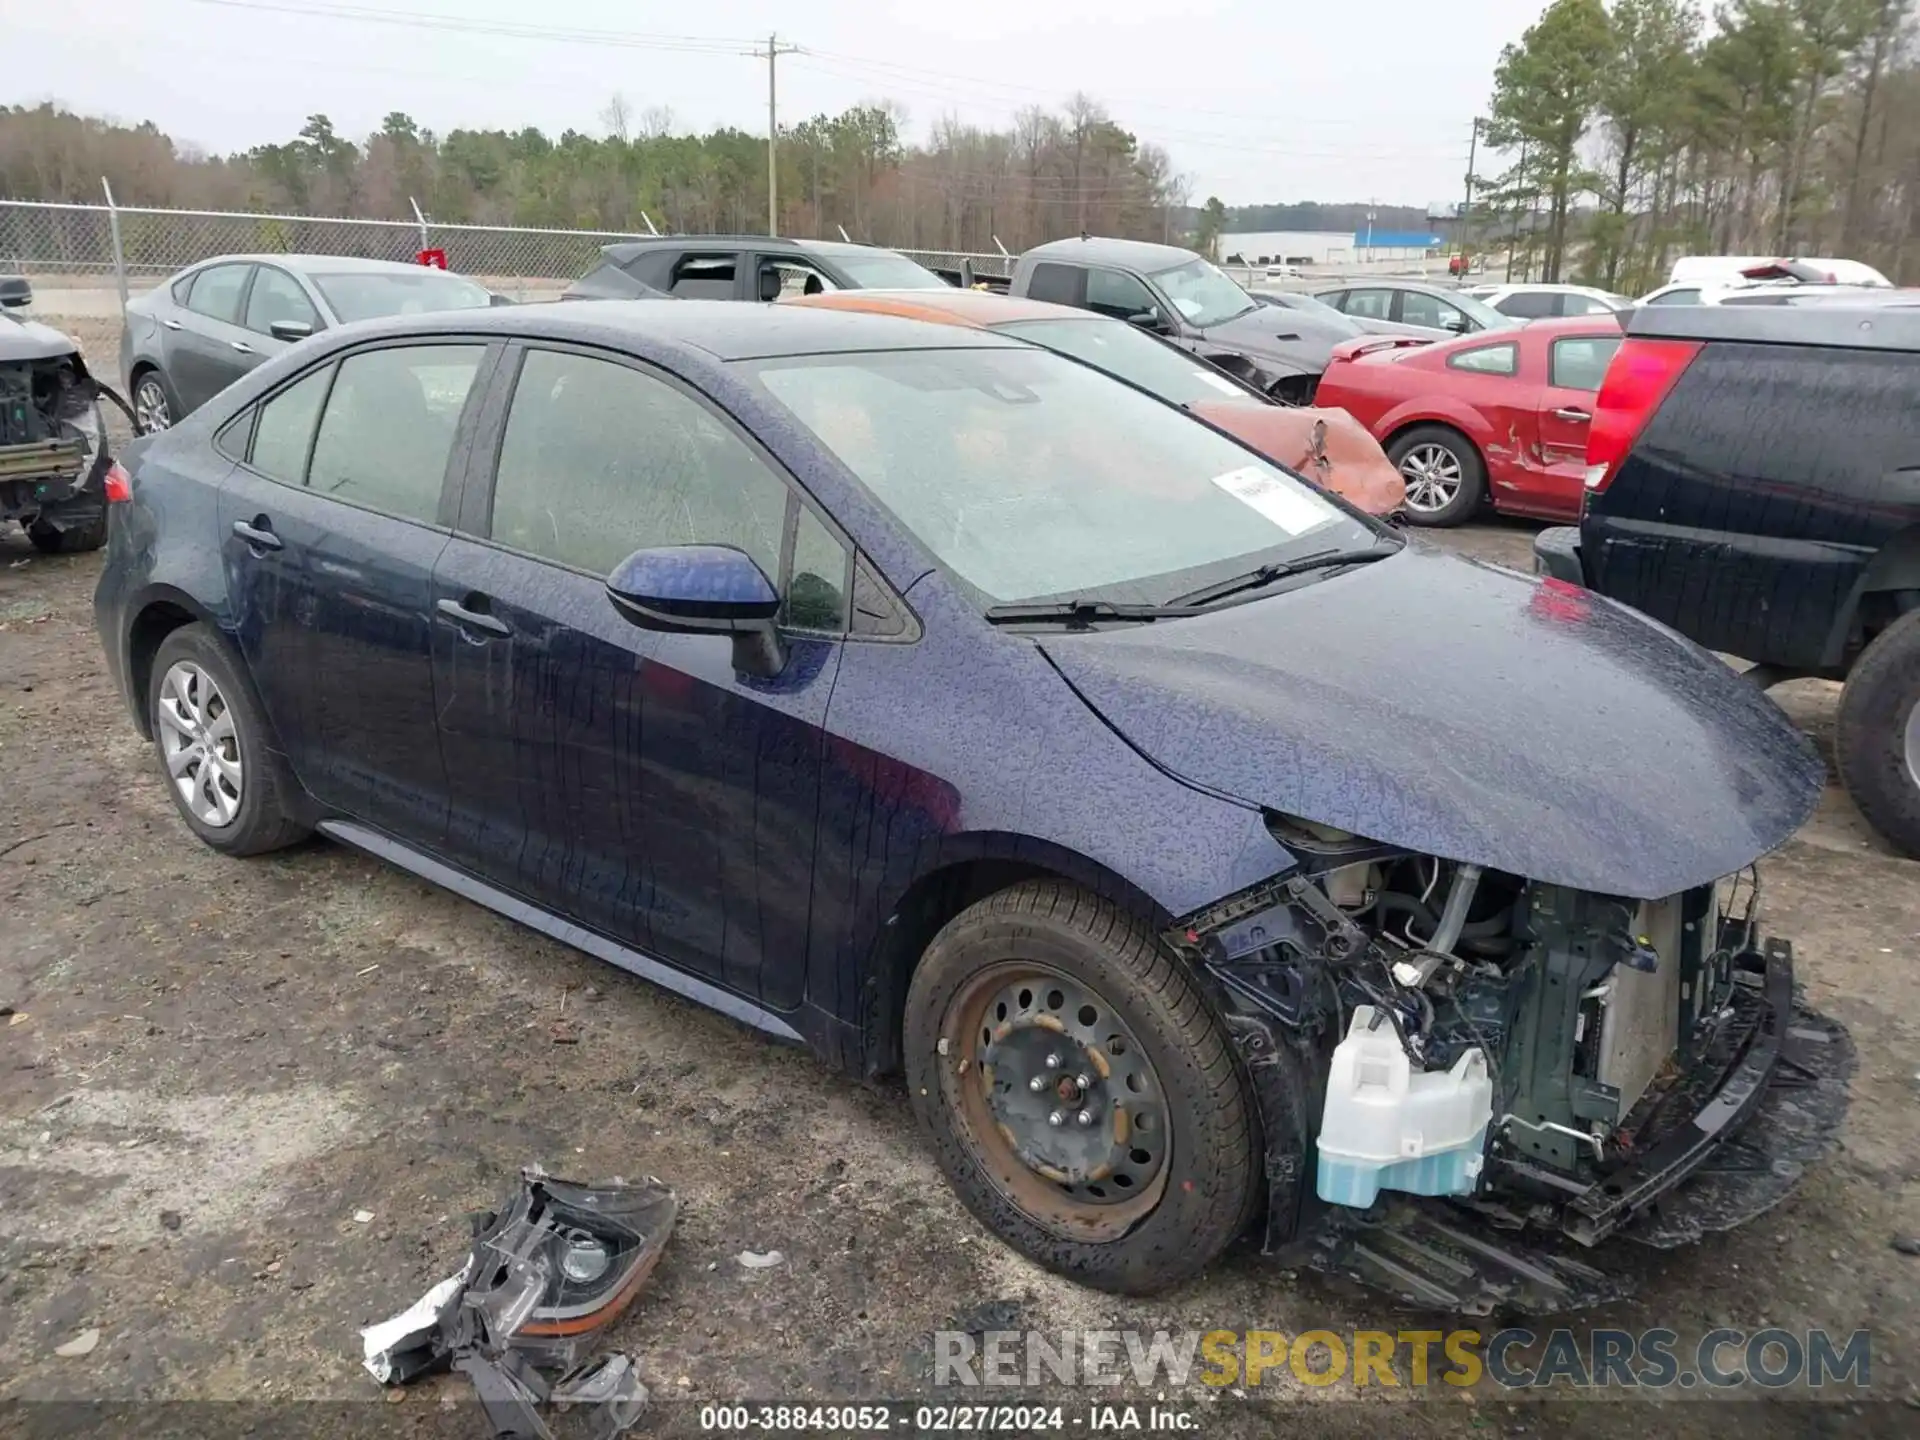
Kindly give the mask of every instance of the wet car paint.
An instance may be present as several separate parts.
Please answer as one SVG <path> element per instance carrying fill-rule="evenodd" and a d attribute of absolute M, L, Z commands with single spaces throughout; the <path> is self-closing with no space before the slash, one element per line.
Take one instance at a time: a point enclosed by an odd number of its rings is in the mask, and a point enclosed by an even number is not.
<path fill-rule="evenodd" d="M 1178 622 L 1089 635 L 1042 637 L 1041 646 L 1083 697 L 1156 763 L 1210 791 L 1398 845 L 1579 889 L 1652 900 L 1721 878 L 1786 840 L 1814 808 L 1825 780 L 1821 762 L 1776 705 L 1714 657 L 1614 603 L 1413 544 L 1396 557 L 1276 597 Z"/>
<path fill-rule="evenodd" d="M 903 641 L 849 637 L 797 643 L 787 671 L 767 682 L 734 672 L 726 638 L 642 632 L 619 619 L 598 582 L 454 533 L 475 528 L 507 382 L 495 375 L 448 472 L 431 588 L 385 625 L 363 606 L 323 605 L 295 618 L 325 631 L 330 661 L 288 676 L 270 662 L 249 670 L 288 691 L 268 704 L 272 723 L 292 726 L 376 682 L 432 703 L 443 794 L 431 796 L 436 758 L 420 755 L 426 803 L 401 795 L 376 825 L 381 853 L 555 933 L 572 933 L 615 962 L 708 977 L 750 1022 L 805 1039 L 849 1069 L 885 1069 L 905 972 L 925 939 L 914 919 L 965 864 L 1061 875 L 1162 923 L 1288 869 L 1293 859 L 1266 830 L 1262 804 L 1450 855 L 1478 858 L 1577 884 L 1657 894 L 1740 867 L 1776 841 L 1808 805 L 1806 750 L 1757 695 L 1744 708 L 1715 686 L 1707 657 L 1608 606 L 1572 620 L 1538 608 L 1530 581 L 1418 554 L 1194 620 L 1087 637 L 996 631 L 836 461 L 750 379 L 718 360 L 806 347 L 990 347 L 1012 342 L 882 318 L 688 301 L 675 306 L 547 306 L 369 325 L 274 361 L 141 452 L 133 504 L 118 506 L 95 608 L 112 670 L 145 724 L 130 642 L 136 617 L 155 599 L 205 619 L 236 643 L 264 620 L 255 601 L 222 573 L 220 491 L 235 466 L 209 444 L 215 430 L 270 389 L 343 349 L 399 334 L 576 341 L 636 355 L 681 377 L 754 435 L 841 528 L 914 621 Z M 497 602 L 514 638 L 502 646 L 431 619 L 435 602 L 479 591 Z M 1644 773 L 1620 760 L 1623 734 L 1651 759 Z"/>

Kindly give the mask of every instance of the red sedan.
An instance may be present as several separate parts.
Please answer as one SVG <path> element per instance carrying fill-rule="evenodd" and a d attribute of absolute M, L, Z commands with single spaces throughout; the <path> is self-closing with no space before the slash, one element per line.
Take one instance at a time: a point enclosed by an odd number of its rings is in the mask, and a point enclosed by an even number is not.
<path fill-rule="evenodd" d="M 1345 408 L 1378 439 L 1407 482 L 1406 515 L 1411 522 L 1431 526 L 1455 525 L 1471 517 L 1485 500 L 1504 513 L 1554 520 L 1578 519 L 1583 491 L 1586 443 L 1596 393 L 1622 336 L 1618 321 L 1608 315 L 1538 321 L 1513 330 L 1482 332 L 1436 343 L 1375 335 L 1340 343 L 1315 392 L 1316 406 Z"/>

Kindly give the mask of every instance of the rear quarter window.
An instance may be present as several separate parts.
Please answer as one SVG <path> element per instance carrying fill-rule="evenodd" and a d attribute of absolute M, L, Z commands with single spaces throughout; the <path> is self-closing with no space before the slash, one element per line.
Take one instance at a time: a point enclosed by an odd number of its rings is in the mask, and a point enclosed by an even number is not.
<path fill-rule="evenodd" d="M 1448 357 L 1447 368 L 1473 373 L 1510 376 L 1517 374 L 1517 348 L 1511 343 L 1485 346 L 1464 350 Z"/>

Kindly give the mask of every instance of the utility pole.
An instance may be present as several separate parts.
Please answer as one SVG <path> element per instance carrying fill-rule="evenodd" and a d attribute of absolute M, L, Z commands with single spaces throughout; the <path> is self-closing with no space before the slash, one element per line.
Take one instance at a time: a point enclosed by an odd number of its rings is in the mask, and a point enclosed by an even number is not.
<path fill-rule="evenodd" d="M 757 50 L 750 53 L 756 58 L 765 58 L 768 63 L 768 170 L 769 186 L 768 209 L 768 230 L 770 238 L 778 235 L 776 61 L 781 54 L 796 53 L 801 47 L 779 44 L 776 34 L 770 34 L 767 48 L 764 52 Z"/>
<path fill-rule="evenodd" d="M 1469 157 L 1465 181 L 1465 195 L 1458 225 L 1462 276 L 1467 275 L 1469 259 L 1467 235 L 1473 195 L 1474 171 L 1477 155 L 1477 141 L 1481 120 L 1475 116 L 1471 126 Z"/>

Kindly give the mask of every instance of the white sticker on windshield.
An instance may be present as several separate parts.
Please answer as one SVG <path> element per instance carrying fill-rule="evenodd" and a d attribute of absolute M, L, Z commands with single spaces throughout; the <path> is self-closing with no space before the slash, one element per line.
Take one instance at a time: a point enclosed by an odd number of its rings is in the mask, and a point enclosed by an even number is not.
<path fill-rule="evenodd" d="M 1196 370 L 1192 373 L 1200 380 L 1225 394 L 1238 398 L 1244 393 L 1239 388 L 1223 377 L 1204 370 Z"/>
<path fill-rule="evenodd" d="M 1212 477 L 1212 483 L 1249 506 L 1291 536 L 1296 536 L 1326 521 L 1329 517 L 1328 507 L 1310 494 L 1298 489 L 1256 467 L 1249 466 Z"/>

